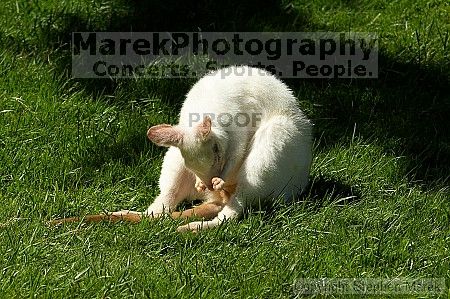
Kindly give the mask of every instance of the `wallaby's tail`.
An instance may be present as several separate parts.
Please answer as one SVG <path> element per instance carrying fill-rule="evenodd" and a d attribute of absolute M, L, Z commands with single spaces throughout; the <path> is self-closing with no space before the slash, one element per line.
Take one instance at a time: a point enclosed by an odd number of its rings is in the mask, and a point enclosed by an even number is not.
<path fill-rule="evenodd" d="M 84 217 L 72 217 L 52 220 L 47 223 L 50 225 L 57 225 L 65 223 L 76 222 L 82 221 L 85 222 L 99 222 L 104 221 L 115 222 L 124 221 L 133 223 L 137 223 L 141 221 L 143 217 L 143 214 L 139 212 L 126 210 L 114 212 L 104 214 L 88 215 Z"/>

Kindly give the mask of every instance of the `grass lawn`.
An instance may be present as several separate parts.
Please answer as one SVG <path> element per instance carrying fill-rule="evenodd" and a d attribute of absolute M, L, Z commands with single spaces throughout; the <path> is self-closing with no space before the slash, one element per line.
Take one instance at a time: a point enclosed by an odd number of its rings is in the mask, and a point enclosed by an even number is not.
<path fill-rule="evenodd" d="M 243 297 L 248 298 L 295 297 L 293 285 L 300 278 L 340 277 L 345 278 L 445 278 L 450 285 L 450 42 L 450 5 L 448 1 L 365 0 L 351 1 L 268 1 L 264 4 L 260 1 L 140 1 L 107 0 L 101 1 L 73 0 L 17 1 L 5 0 L 0 7 L 0 246 L 0 298 L 37 297 L 41 298 L 144 297 L 164 298 Z M 180 234 L 175 231 L 180 222 L 173 220 L 144 221 L 138 225 L 105 223 L 88 225 L 73 224 L 49 228 L 44 221 L 54 218 L 128 208 L 143 211 L 157 194 L 157 183 L 164 150 L 154 146 L 146 139 L 146 128 L 161 122 L 175 122 L 184 95 L 194 81 L 190 79 L 88 80 L 71 79 L 69 40 L 73 31 L 193 31 L 199 28 L 203 31 L 292 31 L 376 32 L 380 38 L 380 78 L 367 80 L 286 80 L 298 97 L 300 105 L 315 124 L 315 145 L 310 187 L 300 201 L 268 210 L 251 212 L 241 220 L 198 234 Z M 440 296 L 450 299 L 449 289 Z"/>

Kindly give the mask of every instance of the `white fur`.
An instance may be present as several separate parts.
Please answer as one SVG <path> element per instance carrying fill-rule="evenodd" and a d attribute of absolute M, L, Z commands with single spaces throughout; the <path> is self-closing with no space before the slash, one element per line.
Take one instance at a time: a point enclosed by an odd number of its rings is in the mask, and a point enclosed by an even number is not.
<path fill-rule="evenodd" d="M 300 110 L 290 89 L 274 76 L 259 69 L 242 66 L 228 68 L 213 72 L 200 79 L 192 88 L 187 95 L 181 110 L 179 123 L 172 128 L 183 136 L 179 143 L 162 144 L 171 145 L 165 156 L 159 182 L 161 192 L 147 210 L 146 214 L 157 216 L 175 209 L 182 200 L 189 198 L 209 199 L 210 192 L 198 192 L 202 182 L 211 187 L 213 178 L 218 176 L 227 184 L 237 184 L 236 191 L 215 219 L 202 222 L 193 222 L 180 228 L 180 230 L 194 230 L 216 226 L 225 220 L 239 217 L 246 207 L 281 196 L 288 200 L 293 196 L 302 192 L 307 185 L 311 161 L 312 133 L 312 126 Z M 254 127 L 252 123 L 245 127 L 222 127 L 213 116 L 211 131 L 206 140 L 201 140 L 198 133 L 203 117 L 197 123 L 189 124 L 191 113 L 218 115 L 225 113 L 233 115 L 244 112 L 248 115 L 260 115 L 261 121 Z M 220 150 L 220 161 L 215 164 L 211 149 L 212 143 L 217 143 Z"/>

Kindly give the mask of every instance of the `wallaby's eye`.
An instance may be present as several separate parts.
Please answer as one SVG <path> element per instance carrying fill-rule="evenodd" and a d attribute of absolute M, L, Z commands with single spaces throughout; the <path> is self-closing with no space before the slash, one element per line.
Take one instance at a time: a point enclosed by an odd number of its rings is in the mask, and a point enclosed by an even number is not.
<path fill-rule="evenodd" d="M 216 143 L 214 143 L 213 148 L 212 148 L 214 153 L 218 153 L 219 151 L 218 144 Z"/>

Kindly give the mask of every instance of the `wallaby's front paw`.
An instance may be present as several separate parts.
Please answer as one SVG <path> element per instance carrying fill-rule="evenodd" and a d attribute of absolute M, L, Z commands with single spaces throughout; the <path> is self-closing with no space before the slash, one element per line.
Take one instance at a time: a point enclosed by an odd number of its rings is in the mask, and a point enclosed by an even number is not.
<path fill-rule="evenodd" d="M 212 177 L 212 184 L 213 188 L 215 191 L 219 191 L 222 190 L 225 183 L 222 179 L 218 177 L 214 177 L 213 179 Z"/>
<path fill-rule="evenodd" d="M 198 179 L 199 180 L 196 180 L 195 186 L 196 190 L 200 193 L 205 191 L 207 187 L 202 181 Z"/>

